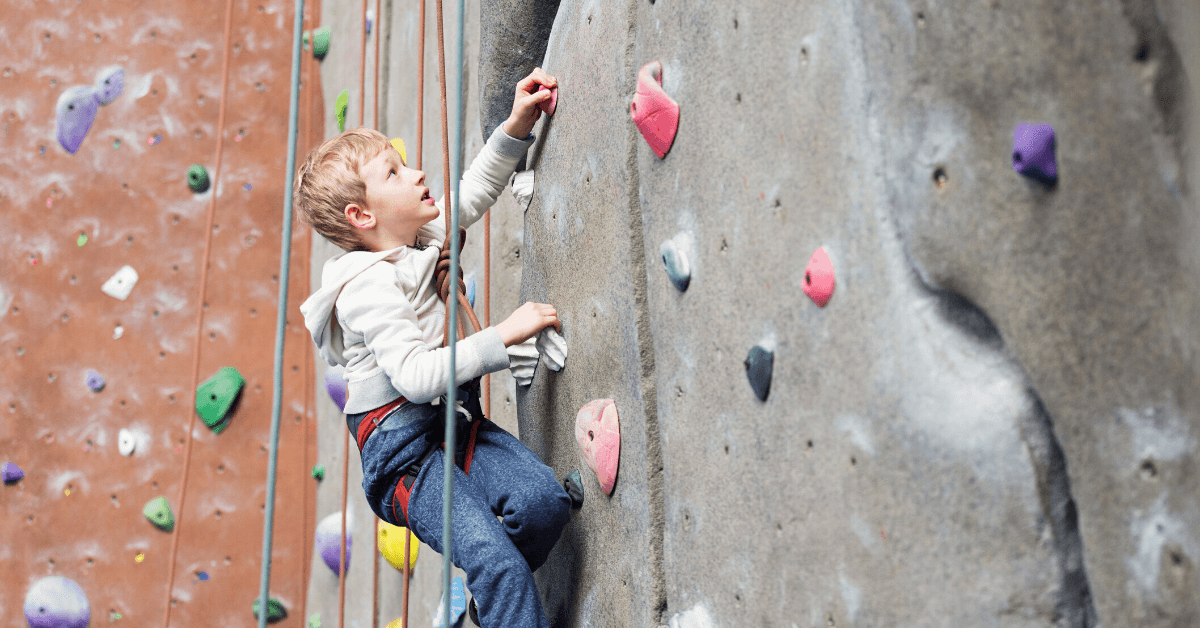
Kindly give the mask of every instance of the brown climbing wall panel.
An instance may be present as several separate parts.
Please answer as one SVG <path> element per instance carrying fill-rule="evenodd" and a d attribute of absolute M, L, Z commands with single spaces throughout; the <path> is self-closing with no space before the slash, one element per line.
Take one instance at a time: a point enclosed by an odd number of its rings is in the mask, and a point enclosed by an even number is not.
<path fill-rule="evenodd" d="M 0 169 L 0 459 L 22 466 L 26 478 L 1 489 L 0 626 L 26 626 L 20 610 L 31 584 L 49 574 L 76 580 L 88 597 L 93 625 L 115 623 L 137 626 L 160 626 L 171 598 L 170 626 L 253 626 L 251 606 L 258 593 L 272 398 L 273 362 L 291 64 L 292 4 L 276 0 L 239 0 L 233 3 L 225 125 L 218 129 L 226 16 L 224 3 L 175 2 L 87 3 L 72 1 L 9 4 L 0 45 L 3 140 Z M 315 436 L 310 344 L 296 308 L 308 292 L 308 230 L 298 230 L 293 240 L 271 591 L 290 611 L 282 626 L 301 626 L 313 530 Z M 92 84 L 101 67 L 122 65 L 127 81 L 121 96 L 100 108 L 76 155 L 69 154 L 55 139 L 55 103 L 66 88 Z M 192 366 L 197 335 L 201 382 L 225 366 L 235 366 L 247 382 L 225 430 L 217 435 L 196 420 L 189 465 L 184 465 L 193 396 Z M 155 529 L 141 514 L 145 502 L 164 495 L 175 513 L 178 551 L 170 597 L 172 534 Z M 219 132 L 224 134 L 220 176 L 206 193 L 195 194 L 186 186 L 188 166 L 202 163 L 213 175 Z M 137 270 L 138 282 L 124 302 L 101 292 L 101 286 L 125 264 Z M 198 303 L 208 210 L 216 193 L 208 283 Z M 118 453 L 118 432 L 124 427 L 137 435 L 136 451 L 129 458 Z M 90 369 L 107 379 L 101 392 L 92 392 L 84 382 Z M 301 123 L 322 118 L 318 104 L 301 109 Z M 180 489 L 186 478 L 186 497 L 180 510 Z"/>

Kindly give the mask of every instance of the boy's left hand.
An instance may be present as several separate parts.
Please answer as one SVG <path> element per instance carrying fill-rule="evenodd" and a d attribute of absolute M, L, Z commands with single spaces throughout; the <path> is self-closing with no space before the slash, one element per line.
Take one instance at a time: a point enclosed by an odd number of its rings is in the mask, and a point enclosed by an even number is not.
<path fill-rule="evenodd" d="M 502 129 L 511 137 L 522 140 L 528 136 L 541 114 L 538 104 L 550 100 L 550 88 L 557 87 L 557 79 L 549 75 L 539 67 L 534 69 L 532 73 L 517 83 L 511 116 L 504 122 Z M 548 90 L 538 91 L 540 85 L 546 86 Z"/>

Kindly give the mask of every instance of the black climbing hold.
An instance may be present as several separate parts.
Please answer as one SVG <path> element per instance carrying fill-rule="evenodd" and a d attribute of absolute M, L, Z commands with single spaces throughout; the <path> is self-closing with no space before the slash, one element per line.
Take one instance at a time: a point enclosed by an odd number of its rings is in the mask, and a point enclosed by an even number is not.
<path fill-rule="evenodd" d="M 223 431 L 228 424 L 227 415 L 246 381 L 234 367 L 223 367 L 219 372 L 198 387 L 196 397 L 196 411 L 208 427 L 216 433 Z"/>
<path fill-rule="evenodd" d="M 769 394 L 773 365 L 773 353 L 757 345 L 750 350 L 744 364 L 749 382 L 753 390 L 760 400 L 765 402 Z"/>
<path fill-rule="evenodd" d="M 268 598 L 267 623 L 276 623 L 286 618 L 287 614 L 286 610 L 282 603 L 273 598 Z M 253 603 L 253 613 L 256 620 L 259 618 L 260 604 L 260 600 L 256 599 Z"/>
<path fill-rule="evenodd" d="M 195 164 L 188 168 L 187 181 L 188 186 L 194 193 L 202 193 L 208 190 L 210 183 L 208 174 L 203 165 Z"/>
<path fill-rule="evenodd" d="M 319 60 L 323 59 L 327 54 L 330 44 L 331 30 L 329 26 L 324 26 L 313 31 L 313 56 Z"/>
<path fill-rule="evenodd" d="M 584 491 L 580 472 L 577 468 L 564 478 L 563 485 L 571 500 L 572 507 L 576 508 L 580 508 L 584 501 Z"/>
<path fill-rule="evenodd" d="M 165 497 L 160 496 L 151 500 L 144 506 L 143 513 L 146 518 L 155 526 L 164 531 L 170 532 L 173 528 L 174 520 L 173 514 Z"/>

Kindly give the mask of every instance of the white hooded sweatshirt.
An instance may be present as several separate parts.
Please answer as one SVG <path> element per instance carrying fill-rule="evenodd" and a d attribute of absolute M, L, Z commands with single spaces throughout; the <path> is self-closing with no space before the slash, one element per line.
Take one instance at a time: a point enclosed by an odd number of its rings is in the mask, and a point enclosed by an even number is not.
<path fill-rule="evenodd" d="M 445 308 L 433 285 L 435 267 L 446 232 L 444 222 L 445 196 L 437 202 L 439 217 L 424 225 L 417 235 L 423 249 L 406 246 L 379 252 L 356 251 L 341 253 L 328 260 L 323 267 L 321 287 L 299 307 L 320 355 L 329 365 L 345 365 L 347 389 L 346 414 L 370 411 L 402 396 L 414 403 L 427 403 L 446 393 L 449 350 L 442 347 Z M 517 141 L 498 127 L 461 179 L 460 225 L 465 228 L 474 223 L 495 203 L 534 137 Z M 458 386 L 482 375 L 509 367 L 509 356 L 498 332 L 491 327 L 457 342 L 456 382 Z"/>

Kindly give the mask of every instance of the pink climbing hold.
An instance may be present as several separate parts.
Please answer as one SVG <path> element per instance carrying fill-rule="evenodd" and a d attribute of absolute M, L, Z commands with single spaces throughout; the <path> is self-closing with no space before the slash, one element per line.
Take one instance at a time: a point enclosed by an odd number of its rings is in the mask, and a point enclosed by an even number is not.
<path fill-rule="evenodd" d="M 630 108 L 632 119 L 647 142 L 658 157 L 662 159 L 672 146 L 678 126 L 679 116 L 679 105 L 665 93 L 661 86 L 662 65 L 657 61 L 653 61 L 642 67 L 638 75 L 638 88 Z"/>
<path fill-rule="evenodd" d="M 835 285 L 835 275 L 833 265 L 823 247 L 819 247 L 812 256 L 805 270 L 805 274 L 803 290 L 808 297 L 820 307 L 824 307 L 831 298 Z"/>
<path fill-rule="evenodd" d="M 578 413 L 576 421 L 575 434 L 585 460 L 591 469 L 595 472 L 602 491 L 607 495 L 611 495 L 617 477 L 620 454 L 620 432 L 618 412 L 614 400 L 610 399 L 592 400 L 584 405 Z"/>
<path fill-rule="evenodd" d="M 556 109 L 558 96 L 558 87 L 548 88 L 544 85 L 540 85 L 537 91 L 540 92 L 549 89 L 551 94 L 549 100 L 538 104 L 539 108 L 548 115 L 553 115 Z"/>

